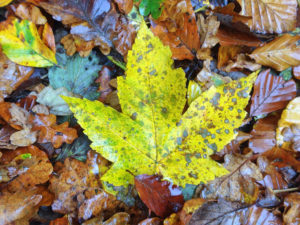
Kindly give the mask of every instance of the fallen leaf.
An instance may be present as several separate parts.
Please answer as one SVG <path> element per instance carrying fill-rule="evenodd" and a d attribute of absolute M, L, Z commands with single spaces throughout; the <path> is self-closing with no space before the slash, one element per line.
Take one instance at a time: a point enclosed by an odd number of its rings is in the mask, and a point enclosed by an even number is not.
<path fill-rule="evenodd" d="M 96 53 L 92 52 L 89 57 L 83 58 L 78 55 L 78 54 L 71 57 L 64 54 L 57 53 L 57 57 L 59 60 L 59 65 L 50 68 L 48 74 L 50 84 L 54 89 L 58 89 L 63 87 L 74 94 L 80 95 L 88 99 L 94 100 L 98 98 L 99 94 L 97 91 L 98 87 L 94 84 L 94 80 L 98 77 L 98 73 L 102 67 L 99 64 L 100 59 L 96 55 Z M 64 73 L 64 76 L 60 75 Z"/>
<path fill-rule="evenodd" d="M 262 119 L 259 119 L 254 126 L 251 132 L 252 137 L 250 138 L 249 143 L 249 148 L 255 153 L 262 153 L 266 151 L 271 149 L 276 146 L 276 133 L 277 123 L 279 119 L 279 116 L 277 116 L 271 115 L 267 117 Z"/>
<path fill-rule="evenodd" d="M 51 27 L 47 22 L 44 26 L 40 27 L 42 31 L 41 34 L 42 40 L 46 46 L 50 49 L 51 49 L 54 54 L 56 53 L 56 48 L 55 39 L 53 31 Z"/>
<path fill-rule="evenodd" d="M 255 182 L 264 179 L 258 167 L 248 159 L 241 155 L 225 155 L 224 160 L 224 167 L 230 171 L 230 174 L 216 179 L 207 183 L 202 189 L 198 197 L 209 199 L 223 198 L 228 201 L 238 201 L 242 203 L 253 204 L 257 200 L 259 192 L 258 187 Z"/>
<path fill-rule="evenodd" d="M 0 102 L 2 102 L 4 98 L 11 94 L 20 84 L 26 80 L 33 74 L 34 70 L 34 69 L 30 67 L 26 67 L 18 65 L 17 65 L 11 61 L 0 51 L 0 98 Z"/>
<path fill-rule="evenodd" d="M 85 220 L 89 219 L 93 215 L 97 215 L 105 210 L 109 211 L 113 211 L 120 203 L 115 197 L 103 191 L 100 186 L 102 186 L 98 177 L 102 175 L 105 167 L 101 168 L 105 160 L 97 154 L 93 152 L 89 152 L 87 156 L 87 161 L 84 163 L 75 159 L 67 158 L 61 168 L 56 172 L 58 176 L 52 176 L 50 180 L 50 185 L 49 187 L 50 191 L 54 193 L 55 199 L 52 205 L 52 210 L 63 214 L 74 213 L 77 217 Z"/>
<path fill-rule="evenodd" d="M 299 39 L 300 41 L 300 35 L 293 36 L 289 34 L 285 34 L 276 38 L 272 41 L 261 47 L 256 48 L 249 56 L 254 59 L 257 63 L 274 68 L 278 71 L 282 71 L 292 66 L 298 66 L 300 63 L 300 47 L 296 44 Z"/>
<path fill-rule="evenodd" d="M 296 79 L 300 80 L 300 66 L 297 66 L 293 68 L 293 74 Z"/>
<path fill-rule="evenodd" d="M 147 0 L 141 0 L 141 3 L 139 5 L 139 10 L 142 16 L 148 16 L 150 14 L 154 19 L 158 19 L 160 16 L 164 7 L 162 4 L 165 1 L 163 0 L 153 0 L 155 1 Z"/>
<path fill-rule="evenodd" d="M 76 35 L 68 34 L 62 38 L 60 42 L 64 47 L 68 56 L 73 56 L 77 51 L 81 57 L 85 57 L 89 56 L 92 50 L 95 46 L 95 42 L 94 40 L 88 41 L 86 41 L 82 38 L 81 37 Z M 105 54 L 109 54 L 110 50 L 108 47 L 108 50 L 103 53 Z M 104 50 L 104 48 L 102 48 L 102 53 Z"/>
<path fill-rule="evenodd" d="M 256 71 L 261 69 L 261 65 L 257 63 L 256 63 L 247 56 L 245 54 L 241 53 L 242 54 L 238 54 L 235 60 L 230 60 L 227 65 L 223 70 L 226 72 L 230 72 L 234 69 L 247 69 L 251 71 Z"/>
<path fill-rule="evenodd" d="M 29 3 L 23 2 L 18 5 L 17 6 L 15 10 L 15 14 L 23 20 L 28 20 L 32 22 L 37 25 L 44 25 L 47 23 L 47 19 L 46 18 L 41 12 L 39 8 Z"/>
<path fill-rule="evenodd" d="M 160 38 L 164 45 L 168 45 L 172 52 L 172 58 L 178 60 L 189 59 L 193 59 L 197 50 L 200 46 L 200 40 L 197 27 L 195 15 L 190 0 L 180 0 L 172 1 L 168 0 L 163 3 L 164 9 L 162 15 L 156 20 L 151 20 L 152 25 L 151 29 L 154 34 Z"/>
<path fill-rule="evenodd" d="M 175 184 L 185 187 L 186 184 L 198 184 L 202 181 L 206 182 L 213 179 L 217 176 L 223 175 L 228 172 L 208 156 L 214 152 L 220 150 L 238 134 L 232 128 L 237 128 L 241 125 L 246 113 L 243 109 L 247 104 L 252 83 L 258 73 L 254 73 L 246 78 L 218 87 L 212 87 L 193 102 L 180 121 L 182 112 L 186 102 L 185 75 L 181 69 L 172 69 L 171 53 L 168 47 L 164 47 L 157 37 L 155 37 L 143 22 L 132 50 L 129 52 L 126 73 L 126 77 L 118 77 L 118 93 L 122 109 L 122 114 L 100 102 L 74 98 L 64 97 L 87 135 L 93 142 L 91 147 L 102 154 L 107 159 L 114 163 L 108 172 L 100 178 L 106 183 L 106 190 L 115 193 L 109 184 L 126 187 L 133 182 L 133 175 L 146 174 L 153 175 L 159 173 Z"/>
<path fill-rule="evenodd" d="M 248 209 L 248 212 L 247 221 L 244 222 L 244 224 L 251 225 L 261 224 L 262 225 L 269 225 L 274 224 L 279 225 L 283 225 L 282 219 L 275 215 L 271 212 L 264 208 L 261 208 L 254 205 Z"/>
<path fill-rule="evenodd" d="M 257 116 L 268 113 L 273 112 L 277 110 L 285 108 L 289 101 L 296 97 L 296 85 L 293 80 L 285 81 L 282 77 L 278 76 L 272 75 L 270 69 L 261 72 L 255 81 L 253 94 L 251 98 L 250 116 Z"/>
<path fill-rule="evenodd" d="M 125 0 L 127 1 L 121 0 L 114 0 L 117 4 L 120 11 L 126 14 L 130 13 L 131 9 L 132 11 L 133 4 L 133 0 Z"/>
<path fill-rule="evenodd" d="M 27 66 L 38 67 L 43 67 L 52 66 L 57 63 L 54 52 L 49 49 L 42 41 L 40 38 L 35 24 L 27 20 L 22 20 L 20 23 L 17 18 L 10 17 L 5 21 L 0 23 L 0 43 L 2 50 L 10 60 L 21 65 Z"/>
<path fill-rule="evenodd" d="M 14 133 L 10 136 L 10 140 L 11 144 L 16 146 L 23 147 L 29 146 L 35 143 L 37 139 L 37 133 L 35 132 L 30 132 L 32 131 L 28 128 L 23 129 Z"/>
<path fill-rule="evenodd" d="M 11 0 L 0 0 L 0 7 L 3 7 L 7 5 L 11 2 L 13 1 Z"/>
<path fill-rule="evenodd" d="M 27 0 L 43 8 L 57 20 L 62 21 L 62 23 L 72 28 L 71 29 L 70 33 L 77 35 L 84 39 L 86 41 L 90 41 L 94 40 L 97 45 L 100 45 L 100 49 L 108 49 L 114 46 L 119 53 L 126 56 L 128 49 L 132 48 L 132 44 L 135 37 L 135 30 L 131 24 L 129 24 L 128 19 L 123 15 L 117 12 L 117 7 L 113 1 L 105 0 L 98 0 L 94 1 L 90 0 L 85 0 L 78 3 L 77 0 L 50 0 L 48 1 L 32 0 Z"/>
<path fill-rule="evenodd" d="M 17 131 L 15 129 L 8 125 L 5 125 L 1 128 L 0 133 L 0 148 L 3 149 L 11 149 L 13 150 L 17 148 L 19 146 L 12 145 L 10 142 L 10 137 L 13 133 Z"/>
<path fill-rule="evenodd" d="M 113 90 L 110 84 L 111 79 L 112 75 L 112 69 L 104 65 L 99 73 L 99 77 L 95 80 L 95 82 L 100 84 L 98 91 L 100 92 L 100 96 L 99 96 L 98 100 L 102 102 L 106 102 L 105 101 L 107 97 Z"/>
<path fill-rule="evenodd" d="M 101 217 L 97 217 L 83 223 L 81 224 L 84 225 L 100 225 L 98 224 L 105 225 L 129 225 L 130 220 L 130 216 L 128 213 L 122 212 L 121 212 L 114 214 L 114 215 L 105 221 L 103 223 L 103 218 Z"/>
<path fill-rule="evenodd" d="M 294 29 L 296 24 L 297 0 L 284 0 L 286 1 L 271 0 L 267 1 L 263 0 L 238 0 L 241 7 L 240 15 L 247 16 L 251 16 L 253 20 L 246 23 L 251 29 L 253 31 L 261 33 L 281 33 L 295 30 Z"/>
<path fill-rule="evenodd" d="M 156 214 L 156 215 L 164 218 L 174 212 L 178 212 L 183 206 L 184 201 L 182 193 L 180 189 L 176 186 L 167 181 L 162 181 L 160 177 L 153 175 L 139 175 L 135 177 L 135 186 L 137 190 L 142 201 L 146 204 L 148 208 Z"/>
<path fill-rule="evenodd" d="M 300 193 L 298 192 L 294 192 L 296 193 L 291 193 L 284 198 L 284 206 L 285 208 L 283 216 L 284 223 L 288 225 L 294 225 L 299 224 L 300 220 Z"/>
<path fill-rule="evenodd" d="M 49 224 L 50 225 L 70 225 L 67 217 L 65 215 L 64 217 L 58 218 L 54 220 L 51 220 Z"/>
<path fill-rule="evenodd" d="M 278 123 L 278 126 L 276 131 L 276 135 L 277 145 L 281 146 L 286 149 L 297 151 L 300 151 L 300 97 L 297 97 L 290 101 L 286 108 L 282 113 L 281 117 Z"/>
<path fill-rule="evenodd" d="M 202 92 L 201 87 L 201 85 L 197 82 L 192 80 L 190 81 L 189 82 L 187 94 L 188 104 L 189 105 L 196 99 L 200 96 Z"/>
<path fill-rule="evenodd" d="M 225 46 L 221 45 L 219 48 L 218 53 L 218 60 L 217 67 L 218 69 L 222 69 L 228 62 L 229 60 L 233 60 L 237 55 L 243 51 L 243 47 L 242 46 L 234 45 Z"/>
<path fill-rule="evenodd" d="M 161 225 L 162 221 L 160 218 L 156 217 L 152 218 L 149 218 L 142 221 L 137 225 Z"/>
<path fill-rule="evenodd" d="M 193 198 L 195 199 L 191 199 L 185 202 L 183 207 L 181 211 L 179 213 L 180 220 L 182 224 L 189 224 L 189 222 L 191 218 L 193 213 L 204 204 L 206 200 L 201 198 Z"/>

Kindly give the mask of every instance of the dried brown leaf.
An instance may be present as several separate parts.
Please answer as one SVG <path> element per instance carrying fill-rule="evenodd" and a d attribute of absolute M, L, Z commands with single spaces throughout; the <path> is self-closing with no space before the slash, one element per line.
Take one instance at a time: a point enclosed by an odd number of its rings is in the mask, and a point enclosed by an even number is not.
<path fill-rule="evenodd" d="M 288 102 L 296 96 L 296 85 L 293 80 L 285 81 L 282 77 L 273 75 L 270 73 L 270 69 L 262 71 L 258 76 L 255 82 L 253 95 L 252 96 L 251 101 L 250 116 L 257 116 L 263 114 L 272 112 L 277 110 L 282 109 L 288 104 Z"/>
<path fill-rule="evenodd" d="M 261 65 L 256 63 L 244 54 L 242 52 L 240 55 L 239 53 L 234 61 L 230 60 L 228 64 L 223 70 L 227 72 L 229 72 L 235 69 L 247 69 L 251 71 L 256 71 L 260 69 L 261 69 Z"/>
<path fill-rule="evenodd" d="M 33 22 L 34 24 L 39 25 L 43 25 L 47 23 L 47 19 L 46 18 L 41 12 L 39 8 L 29 3 L 24 2 L 17 5 L 17 6 L 15 10 L 15 14 L 22 19 L 25 19 Z"/>
<path fill-rule="evenodd" d="M 283 216 L 283 219 L 286 225 L 296 225 L 300 223 L 300 193 L 298 192 L 294 193 L 291 193 L 285 197 L 284 202 L 284 206 L 285 208 Z"/>

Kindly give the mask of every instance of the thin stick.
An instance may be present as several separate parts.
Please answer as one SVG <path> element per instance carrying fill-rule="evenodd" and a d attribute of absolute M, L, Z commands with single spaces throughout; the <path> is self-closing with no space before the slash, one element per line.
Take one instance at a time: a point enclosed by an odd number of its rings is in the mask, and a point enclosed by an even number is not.
<path fill-rule="evenodd" d="M 299 187 L 295 187 L 297 188 L 293 188 L 283 189 L 273 190 L 273 193 L 276 194 L 288 192 L 291 192 L 300 190 Z"/>

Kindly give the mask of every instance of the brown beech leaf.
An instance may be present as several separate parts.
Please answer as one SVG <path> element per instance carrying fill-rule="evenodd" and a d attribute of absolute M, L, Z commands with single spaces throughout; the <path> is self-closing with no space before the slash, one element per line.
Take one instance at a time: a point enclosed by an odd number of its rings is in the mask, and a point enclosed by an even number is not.
<path fill-rule="evenodd" d="M 54 220 L 51 220 L 49 224 L 50 225 L 70 225 L 69 220 L 68 222 L 68 217 L 65 215 L 64 217 L 58 218 Z"/>
<path fill-rule="evenodd" d="M 263 114 L 272 112 L 281 109 L 285 108 L 289 101 L 293 99 L 296 95 L 296 85 L 293 80 L 285 81 L 282 77 L 273 75 L 270 73 L 270 69 L 261 72 L 258 76 L 255 82 L 253 94 L 251 100 L 250 116 L 257 116 Z"/>
<path fill-rule="evenodd" d="M 254 59 L 257 63 L 274 68 L 278 71 L 282 71 L 292 66 L 296 66 L 300 65 L 300 48 L 297 44 L 297 41 L 300 40 L 300 35 L 293 36 L 289 34 L 285 34 L 276 38 L 272 41 L 261 47 L 255 49 L 249 56 Z"/>
<path fill-rule="evenodd" d="M 222 45 L 219 47 L 218 54 L 218 59 L 217 68 L 220 69 L 227 64 L 229 60 L 233 60 L 239 53 L 243 52 L 243 47 L 238 45 L 230 45 L 226 46 Z"/>
<path fill-rule="evenodd" d="M 154 34 L 160 38 L 164 45 L 168 45 L 172 52 L 173 58 L 178 60 L 189 59 L 193 59 L 195 55 L 195 52 L 199 49 L 200 45 L 200 40 L 194 12 L 191 2 L 191 0 L 175 0 L 173 1 L 164 1 L 163 5 L 164 9 L 161 16 L 156 20 L 151 19 L 151 23 L 152 25 L 151 29 Z"/>
<path fill-rule="evenodd" d="M 236 59 L 232 60 L 230 60 L 228 64 L 223 70 L 227 72 L 229 72 L 235 69 L 247 69 L 251 71 L 256 71 L 260 69 L 261 67 L 261 65 L 256 63 L 247 56 L 244 54 L 242 53 L 237 55 Z"/>
<path fill-rule="evenodd" d="M 68 34 L 62 38 L 60 42 L 61 42 L 66 50 L 67 55 L 71 56 L 78 52 L 81 57 L 85 57 L 89 55 L 92 50 L 95 46 L 95 42 L 94 40 L 88 41 L 86 41 L 79 36 L 77 35 Z M 108 54 L 110 52 L 105 52 L 105 54 Z"/>
<path fill-rule="evenodd" d="M 276 146 L 276 133 L 277 123 L 279 119 L 280 118 L 278 114 L 276 116 L 272 115 L 262 119 L 259 119 L 254 126 L 252 131 L 251 132 L 252 137 L 250 138 L 249 143 L 249 148 L 255 153 L 262 153 L 266 151 L 271 149 Z"/>
<path fill-rule="evenodd" d="M 48 206 L 49 204 L 48 199 L 53 197 L 45 188 L 41 187 L 33 187 L 27 191 L 22 189 L 14 193 L 6 192 L 2 192 L 0 196 L 0 224 L 28 224 L 29 220 L 38 212 L 39 206 L 43 205 Z M 27 223 L 16 223 L 20 220 L 24 220 Z"/>
<path fill-rule="evenodd" d="M 257 224 L 264 225 L 281 225 L 283 224 L 282 220 L 271 212 L 264 208 L 261 208 L 254 205 L 247 210 L 248 211 L 247 214 L 248 214 L 247 219 L 243 224 L 252 225 L 259 225 Z"/>
<path fill-rule="evenodd" d="M 30 146 L 23 148 L 19 148 L 14 151 L 9 151 L 3 152 L 0 163 L 1 171 L 1 176 L 3 180 L 1 181 L 9 181 L 5 186 L 10 192 L 14 192 L 28 189 L 36 185 L 44 183 L 48 181 L 53 170 L 52 164 L 50 162 L 46 153 L 34 146 Z"/>
<path fill-rule="evenodd" d="M 16 6 L 15 10 L 15 14 L 23 20 L 25 19 L 33 22 L 34 24 L 39 25 L 43 25 L 47 23 L 47 20 L 45 16 L 41 13 L 40 9 L 32 4 L 24 2 L 23 2 Z M 15 9 L 13 8 L 15 7 L 11 6 L 12 9 Z"/>
<path fill-rule="evenodd" d="M 180 220 L 183 225 L 185 224 L 189 224 L 189 222 L 191 218 L 193 213 L 204 204 L 206 200 L 201 198 L 194 198 L 185 202 L 183 207 L 181 211 L 179 213 Z"/>
<path fill-rule="evenodd" d="M 16 130 L 8 125 L 4 125 L 0 130 L 0 149 L 13 149 L 13 150 L 17 148 L 19 146 L 12 145 L 10 142 L 10 136 L 17 131 L 18 130 Z"/>
<path fill-rule="evenodd" d="M 278 0 L 267 0 L 269 1 L 261 0 L 238 0 L 239 3 L 242 9 L 239 15 L 247 16 L 251 16 L 253 21 L 248 21 L 247 25 L 254 31 L 261 33 L 281 33 L 295 30 L 294 29 L 296 24 L 297 4 L 297 0 L 286 0 L 282 1 Z"/>
<path fill-rule="evenodd" d="M 180 189 L 176 186 L 167 181 L 161 181 L 161 177 L 153 175 L 139 175 L 135 177 L 135 185 L 140 197 L 147 207 L 157 215 L 161 217 L 165 217 L 169 215 L 173 212 L 179 211 L 183 206 L 184 201 L 182 193 Z"/>
<path fill-rule="evenodd" d="M 100 83 L 100 85 L 98 91 L 99 93 L 100 91 L 100 95 L 98 99 L 98 100 L 102 102 L 106 102 L 105 101 L 107 97 L 113 90 L 110 84 L 111 79 L 112 75 L 112 70 L 110 67 L 104 66 L 103 66 L 101 70 L 100 72 L 99 70 L 99 76 L 95 81 L 96 83 Z"/>
<path fill-rule="evenodd" d="M 162 223 L 162 219 L 158 218 L 159 217 L 156 217 L 152 218 L 148 218 L 138 223 L 140 224 L 137 225 L 161 225 Z"/>
<path fill-rule="evenodd" d="M 224 157 L 224 167 L 231 172 L 230 174 L 216 179 L 207 183 L 202 189 L 199 197 L 213 199 L 218 198 L 222 198 L 231 201 L 237 201 L 245 203 L 250 204 L 254 203 L 257 199 L 258 195 L 258 187 L 255 183 L 256 180 L 262 180 L 263 177 L 257 166 L 244 156 L 240 155 L 229 155 L 229 154 Z"/>
<path fill-rule="evenodd" d="M 300 220 L 300 193 L 298 192 L 294 192 L 296 193 L 291 193 L 285 197 L 284 202 L 284 206 L 285 208 L 283 216 L 283 221 L 284 219 L 285 224 L 290 225 L 294 225 L 299 224 Z"/>
<path fill-rule="evenodd" d="M 121 204 L 115 197 L 105 192 L 101 189 L 101 184 L 99 178 L 107 167 L 108 162 L 98 154 L 92 151 L 88 151 L 87 159 L 85 163 L 72 158 L 67 158 L 64 162 L 64 164 L 57 163 L 56 166 L 61 165 L 57 172 L 57 176 L 51 176 L 49 190 L 55 194 L 55 200 L 52 205 L 52 210 L 64 214 L 73 213 L 80 219 L 86 220 L 93 216 L 105 211 L 112 211 Z"/>
<path fill-rule="evenodd" d="M 34 68 L 17 65 L 11 61 L 0 51 L 0 102 L 2 102 L 5 97 L 6 97 L 14 91 L 20 84 L 26 80 L 33 74 L 34 70 Z"/>
<path fill-rule="evenodd" d="M 297 66 L 293 68 L 293 74 L 296 79 L 300 80 L 300 66 Z"/>
<path fill-rule="evenodd" d="M 49 142 L 53 143 L 54 148 L 58 148 L 64 143 L 70 144 L 78 137 L 76 129 L 72 128 L 69 128 L 69 123 L 67 122 L 57 125 L 56 122 L 56 116 L 52 114 L 47 115 L 39 114 L 35 114 L 37 115 L 30 114 L 29 117 L 29 121 L 32 125 L 32 131 L 38 131 L 38 142 L 41 143 L 45 143 Z"/>
<path fill-rule="evenodd" d="M 133 4 L 133 0 L 114 0 L 118 6 L 119 10 L 123 13 L 127 14 L 132 10 Z"/>
<path fill-rule="evenodd" d="M 257 47 L 261 45 L 262 43 L 256 36 L 249 32 L 245 32 L 235 29 L 233 24 L 232 28 L 225 25 L 221 25 L 216 35 L 220 42 L 220 45 L 225 46 L 235 45 L 239 45 L 253 47 Z"/>
<path fill-rule="evenodd" d="M 129 24 L 128 19 L 123 15 L 118 13 L 116 4 L 111 0 L 84 0 L 80 1 L 74 0 L 29 0 L 27 1 L 32 2 L 43 8 L 57 20 L 61 21 L 66 25 L 71 27 L 71 34 L 75 34 L 78 35 L 86 41 L 90 41 L 94 40 L 97 46 L 99 45 L 101 49 L 105 50 L 106 54 L 108 49 L 114 46 L 119 53 L 123 55 L 127 54 L 128 49 L 131 49 L 136 33 L 135 30 L 131 24 Z"/>
<path fill-rule="evenodd" d="M 42 36 L 41 34 L 42 40 L 50 50 L 51 49 L 55 54 L 56 52 L 55 38 L 53 32 L 53 31 L 51 27 L 47 22 L 42 28 L 41 26 L 42 30 Z"/>

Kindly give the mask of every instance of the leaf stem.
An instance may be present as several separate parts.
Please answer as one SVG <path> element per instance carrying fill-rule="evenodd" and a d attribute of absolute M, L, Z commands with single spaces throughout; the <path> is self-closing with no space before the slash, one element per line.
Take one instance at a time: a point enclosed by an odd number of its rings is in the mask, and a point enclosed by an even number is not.
<path fill-rule="evenodd" d="M 126 71 L 126 67 L 125 63 L 119 61 L 114 59 L 112 56 L 108 56 L 106 57 L 116 65 L 118 66 L 125 71 Z"/>
<path fill-rule="evenodd" d="M 291 192 L 300 190 L 299 187 L 295 187 L 297 188 L 293 188 L 283 189 L 273 190 L 274 194 L 284 193 L 287 192 Z"/>

